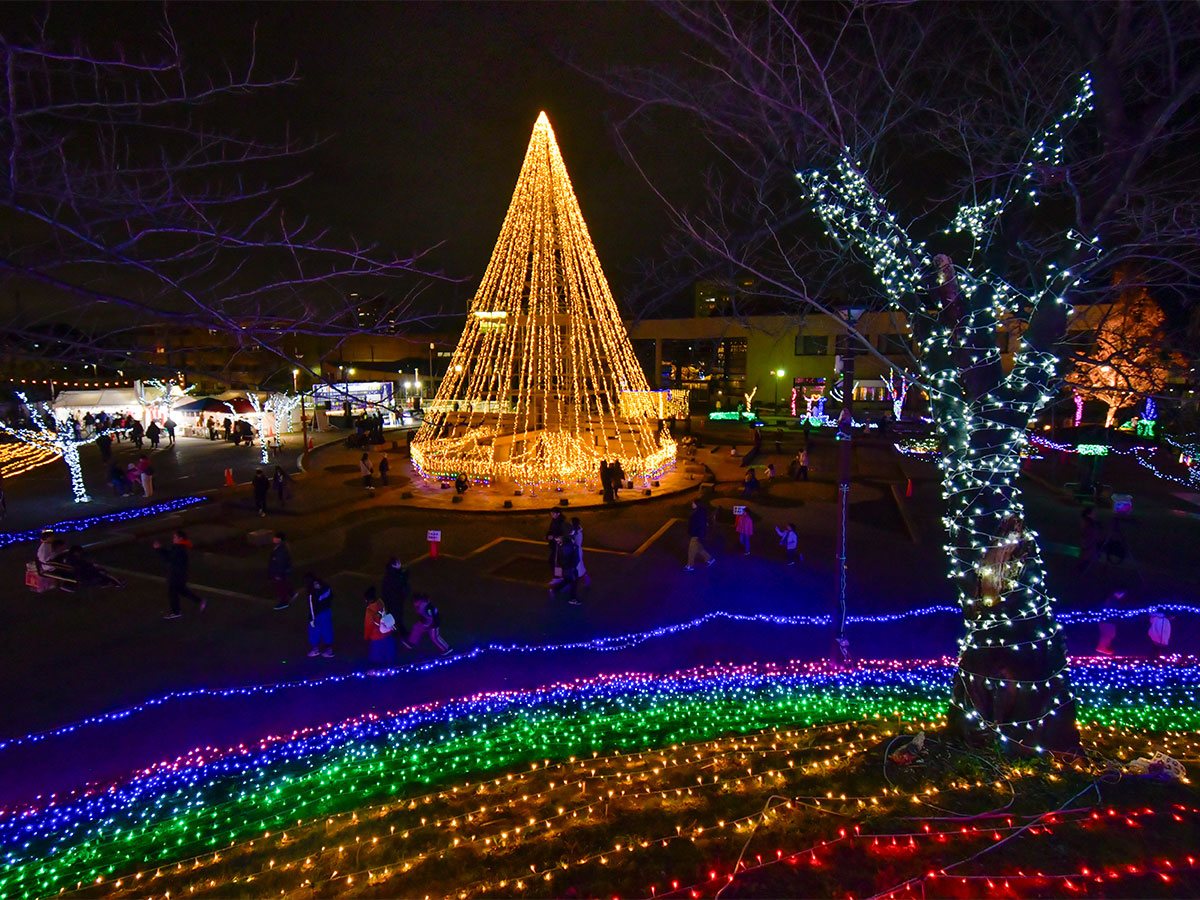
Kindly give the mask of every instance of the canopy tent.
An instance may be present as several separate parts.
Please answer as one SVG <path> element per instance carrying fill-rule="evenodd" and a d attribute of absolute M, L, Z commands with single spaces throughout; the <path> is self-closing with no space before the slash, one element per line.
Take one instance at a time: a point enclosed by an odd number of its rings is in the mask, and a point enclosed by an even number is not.
<path fill-rule="evenodd" d="M 138 418 L 143 418 L 143 409 L 133 388 L 111 388 L 96 390 L 68 390 L 60 392 L 54 399 L 53 408 L 75 412 L 81 416 L 90 412 L 94 414 L 104 411 L 111 414 L 129 412 Z"/>
<path fill-rule="evenodd" d="M 193 415 L 228 414 L 231 408 L 223 402 L 214 397 L 203 397 L 174 407 L 173 412 Z"/>
<path fill-rule="evenodd" d="M 255 411 L 254 407 L 249 400 L 242 396 L 228 398 L 220 402 L 235 414 L 245 416 L 253 415 Z"/>

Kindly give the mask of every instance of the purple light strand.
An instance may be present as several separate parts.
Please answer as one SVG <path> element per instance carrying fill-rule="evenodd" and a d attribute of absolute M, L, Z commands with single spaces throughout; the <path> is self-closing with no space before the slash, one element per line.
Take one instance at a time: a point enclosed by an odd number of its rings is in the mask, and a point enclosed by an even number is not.
<path fill-rule="evenodd" d="M 644 631 L 602 637 L 590 640 L 556 644 L 488 644 L 449 657 L 427 660 L 392 669 L 383 675 L 368 675 L 364 672 L 345 673 L 314 679 L 215 689 L 201 688 L 170 692 L 122 709 L 85 718 L 57 728 L 0 741 L 0 751 L 72 733 L 80 728 L 118 721 L 166 704 L 171 701 L 203 697 L 218 698 L 264 695 L 296 688 L 314 688 L 357 680 L 383 678 L 422 672 L 475 659 L 489 653 L 510 653 L 557 652 L 572 650 L 611 652 L 628 649 L 646 641 L 678 634 L 718 620 L 789 627 L 828 627 L 834 619 L 831 615 L 803 616 L 782 616 L 715 611 L 691 620 Z M 1061 624 L 1089 624 L 1135 617 L 1157 610 L 1200 615 L 1200 607 L 1181 604 L 1158 604 L 1138 609 L 1105 609 L 1088 612 L 1061 612 L 1057 617 Z M 961 616 L 959 607 L 947 605 L 932 605 L 902 612 L 870 616 L 849 616 L 846 624 L 886 624 L 910 618 L 942 614 Z"/>

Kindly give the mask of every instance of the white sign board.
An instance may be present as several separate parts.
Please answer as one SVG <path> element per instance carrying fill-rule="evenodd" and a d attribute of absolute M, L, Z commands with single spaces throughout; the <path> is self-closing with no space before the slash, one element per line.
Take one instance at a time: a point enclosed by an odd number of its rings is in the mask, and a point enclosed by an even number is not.
<path fill-rule="evenodd" d="M 435 542 L 440 542 L 441 538 L 441 534 L 440 530 L 427 530 L 427 540 L 432 543 Z"/>

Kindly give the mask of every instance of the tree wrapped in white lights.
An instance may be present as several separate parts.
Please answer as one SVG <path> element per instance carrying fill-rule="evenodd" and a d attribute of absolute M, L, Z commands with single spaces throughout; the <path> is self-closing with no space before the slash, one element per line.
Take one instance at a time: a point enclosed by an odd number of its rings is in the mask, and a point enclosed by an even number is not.
<path fill-rule="evenodd" d="M 150 379 L 136 383 L 136 396 L 139 403 L 142 407 L 150 411 L 152 418 L 160 418 L 164 421 L 171 418 L 173 407 L 179 399 L 188 395 L 195 389 L 195 384 L 182 387 L 171 381 L 164 381 L 157 379 Z M 145 391 L 146 385 L 158 391 L 158 397 L 148 400 Z"/>
<path fill-rule="evenodd" d="M 1074 709 L 1060 636 L 1034 534 L 1025 526 L 1015 481 L 1024 426 L 1059 383 L 1054 373 L 1070 307 L 1098 300 L 1111 289 L 1110 270 L 1129 263 L 1151 283 L 1187 293 L 1200 255 L 1194 224 L 1200 211 L 1191 162 L 1200 122 L 1192 113 L 1200 93 L 1200 58 L 1188 51 L 1200 37 L 1200 9 L 1185 5 L 1083 4 L 1006 5 L 804 4 L 771 0 L 756 4 L 675 4 L 666 11 L 702 48 L 680 61 L 621 74 L 616 81 L 637 108 L 618 128 L 631 157 L 661 109 L 685 115 L 720 156 L 700 208 L 671 203 L 677 251 L 692 268 L 729 268 L 756 281 L 758 294 L 806 313 L 814 309 L 839 318 L 852 297 L 877 310 L 900 309 L 916 337 L 922 365 L 916 367 L 942 440 L 947 557 L 968 626 L 950 711 L 957 726 L 1035 747 L 1075 746 Z M 1000 322 L 1022 325 L 1011 371 L 998 349 Z M 952 223 L 933 250 L 916 235 L 931 222 Z M 891 364 L 860 332 L 850 331 L 862 351 Z M 827 227 L 825 240 L 806 227 L 814 210 Z M 667 185 L 659 183 L 655 193 L 671 204 Z"/>
<path fill-rule="evenodd" d="M 260 447 L 260 460 L 262 464 L 269 464 L 269 449 L 266 437 L 266 415 L 269 410 L 269 401 L 265 404 L 255 392 L 247 391 L 246 396 L 254 411 L 255 421 Z M 248 421 L 248 417 L 240 416 L 235 413 L 235 418 L 244 418 Z"/>
<path fill-rule="evenodd" d="M 650 391 L 603 273 L 547 117 L 543 112 L 537 119 L 509 209 L 459 343 L 435 399 L 425 405 L 425 422 L 411 444 L 414 466 L 426 476 L 466 475 L 480 480 L 507 479 L 528 486 L 561 485 L 596 479 L 602 459 L 617 459 L 629 477 L 654 477 L 674 463 L 676 444 L 658 424 L 664 402 Z M 669 397 L 669 406 L 676 409 L 683 398 Z"/>
<path fill-rule="evenodd" d="M 299 406 L 301 399 L 300 394 L 291 394 L 284 392 L 272 392 L 267 399 L 267 409 L 273 414 L 277 435 L 286 429 L 290 433 L 294 424 L 294 411 Z"/>
<path fill-rule="evenodd" d="M 908 372 L 891 370 L 884 374 L 883 379 L 885 389 L 893 408 L 893 417 L 897 422 L 901 419 L 903 407 L 910 388 L 917 382 Z"/>
<path fill-rule="evenodd" d="M 79 447 L 93 441 L 107 431 L 101 430 L 76 439 L 74 426 L 69 420 L 69 412 L 64 409 L 48 410 L 45 406 L 28 404 L 23 393 L 17 393 L 21 403 L 29 410 L 32 428 L 12 427 L 0 419 L 0 430 L 22 443 L 38 449 L 44 453 L 61 456 L 69 470 L 74 501 L 78 503 L 89 502 L 92 498 L 88 495 L 84 481 L 79 456 Z"/>
<path fill-rule="evenodd" d="M 1080 276 L 1052 264 L 1027 287 L 1018 287 L 971 255 L 966 266 L 955 266 L 946 254 L 933 255 L 901 225 L 858 162 L 844 154 L 833 172 L 799 172 L 797 179 L 833 239 L 856 247 L 867 258 L 891 302 L 905 313 L 919 344 L 919 377 L 929 392 L 931 409 L 944 450 L 939 460 L 945 504 L 946 550 L 967 626 L 953 692 L 953 716 L 969 731 L 987 731 L 1031 747 L 1073 745 L 1075 705 L 1067 669 L 1065 646 L 1047 586 L 1045 566 L 1033 532 L 1025 525 L 1025 512 L 1015 482 L 1030 421 L 1056 389 L 1057 342 L 1065 329 L 1066 304 L 1062 294 L 1078 285 Z M 1024 163 L 1028 185 L 1023 196 L 1011 194 L 960 207 L 947 232 L 967 233 L 977 247 L 986 243 L 1010 204 L 1038 201 L 1034 177 L 1040 167 L 1061 165 L 1066 131 L 1092 108 L 1091 79 L 1085 75 L 1069 110 L 1033 141 Z M 1015 318 L 1027 323 L 1010 372 L 1005 373 L 996 336 L 1002 322 Z M 1099 255 L 1093 241 L 1069 232 L 1067 236 L 1077 267 Z"/>

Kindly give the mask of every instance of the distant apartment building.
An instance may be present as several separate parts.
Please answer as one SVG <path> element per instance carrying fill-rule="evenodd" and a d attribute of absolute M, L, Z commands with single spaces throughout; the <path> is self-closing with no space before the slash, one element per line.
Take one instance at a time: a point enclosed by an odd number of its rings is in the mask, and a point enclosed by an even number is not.
<path fill-rule="evenodd" d="M 840 395 L 840 358 L 844 352 L 847 330 L 843 321 L 817 311 L 792 315 L 762 315 L 768 304 L 753 294 L 753 282 L 745 281 L 735 291 L 709 282 L 696 282 L 693 317 L 646 319 L 628 322 L 631 340 L 653 387 L 689 389 L 691 407 L 698 412 L 734 408 L 753 392 L 755 406 L 789 412 L 793 395 Z M 897 311 L 860 313 L 855 325 L 871 347 L 854 340 L 855 364 L 854 400 L 868 409 L 886 410 L 888 401 L 883 378 L 892 365 L 912 371 L 915 367 L 906 316 Z M 1094 340 L 1094 321 L 1101 317 L 1099 307 L 1088 307 L 1072 318 L 1066 347 L 1084 351 L 1089 339 Z M 1007 368 L 1017 344 L 1016 328 L 1002 327 L 997 330 L 997 345 Z M 912 404 L 923 407 L 923 399 L 914 395 Z"/>

